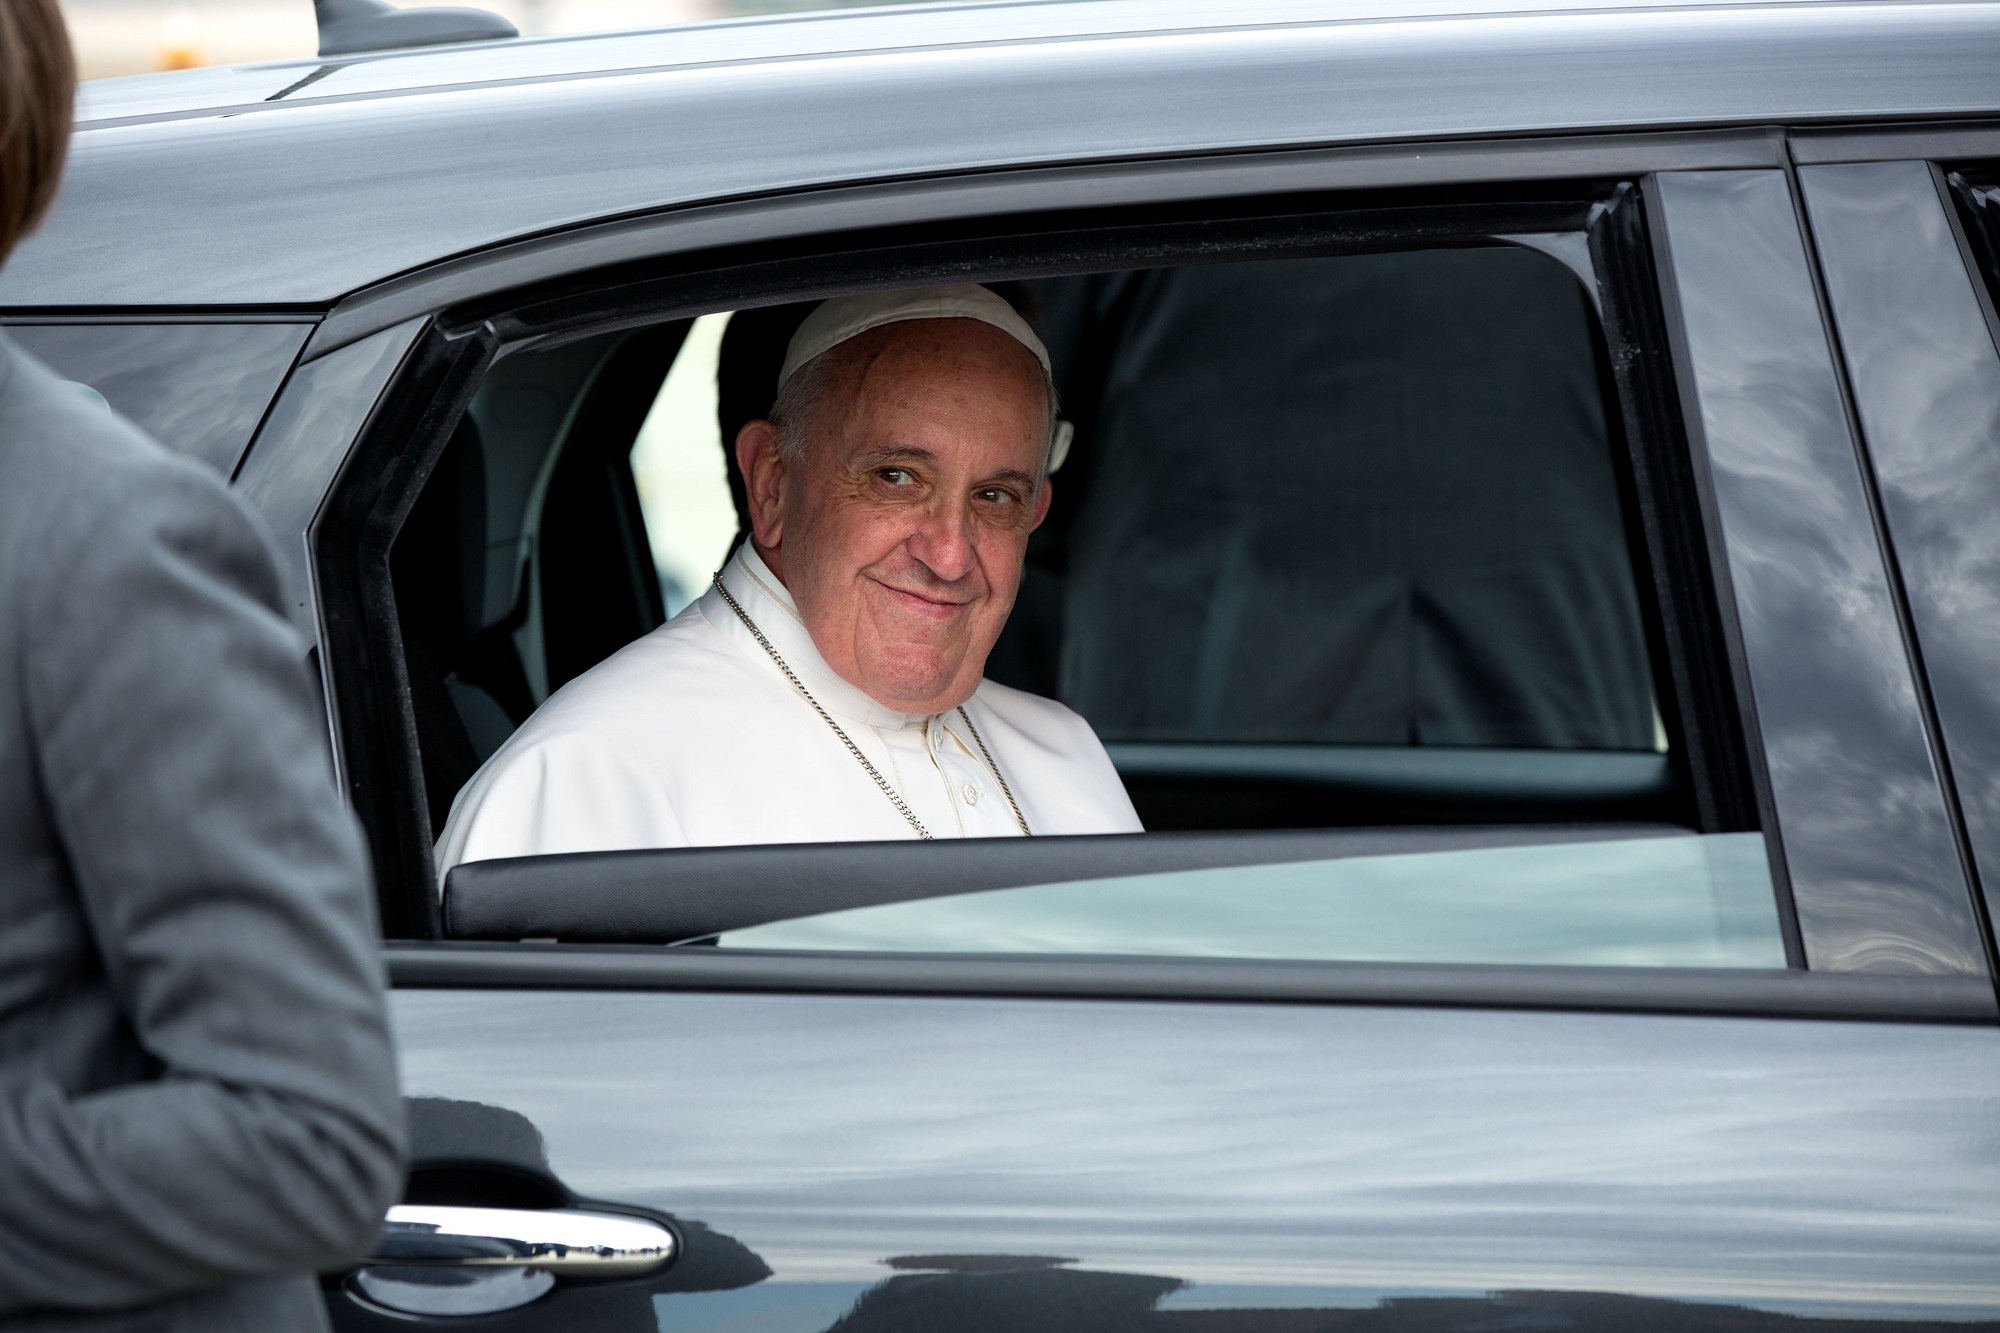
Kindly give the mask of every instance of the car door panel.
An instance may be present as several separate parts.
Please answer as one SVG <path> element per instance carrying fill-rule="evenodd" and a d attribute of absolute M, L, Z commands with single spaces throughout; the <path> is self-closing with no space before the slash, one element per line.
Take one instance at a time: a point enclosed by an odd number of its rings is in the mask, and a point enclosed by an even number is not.
<path fill-rule="evenodd" d="M 677 1329 L 1465 1327 L 1491 1320 L 1552 1326 L 1919 1327 L 1941 1320 L 2000 1320 L 2000 1122 L 2000 1034 L 1988 1026 L 1392 1007 L 595 991 L 525 993 L 471 989 L 399 990 L 394 1007 L 408 1093 L 505 1109 L 534 1127 L 552 1174 L 576 1194 L 661 1210 L 702 1227 L 711 1248 L 741 1247 L 721 1277 L 628 1293 L 617 1327 Z M 560 1289 L 504 1327 L 561 1328 L 577 1291 Z M 349 1297 L 346 1327 L 372 1327 Z"/>

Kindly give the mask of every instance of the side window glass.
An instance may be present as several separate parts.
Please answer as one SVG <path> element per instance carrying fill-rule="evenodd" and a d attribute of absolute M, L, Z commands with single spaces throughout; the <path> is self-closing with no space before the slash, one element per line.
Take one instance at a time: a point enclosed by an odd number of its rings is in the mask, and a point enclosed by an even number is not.
<path fill-rule="evenodd" d="M 1667 814 L 1672 764 L 1653 682 L 1612 386 L 1587 290 L 1561 262 L 1528 248 L 1494 246 L 1178 268 L 1043 282 L 1038 293 L 1076 439 L 1054 516 L 1031 547 L 1029 575 L 990 672 L 1007 683 L 1058 696 L 1087 717 L 1110 748 L 1149 827 L 1316 825 L 1338 806 L 1346 823 L 1513 818 Z"/>
<path fill-rule="evenodd" d="M 294 323 L 187 323 L 137 324 L 10 324 L 7 335 L 61 376 L 83 386 L 169 448 L 204 462 L 230 476 L 312 326 Z"/>
<path fill-rule="evenodd" d="M 845 951 L 1185 956 L 1294 960 L 1609 966 L 1784 968 L 1787 960 L 1763 838 L 1755 833 L 1677 836 L 1648 831 L 1648 836 L 1478 847 L 1394 850 L 1331 859 L 1111 877 L 960 894 L 828 913 L 718 934 L 721 947 Z"/>
<path fill-rule="evenodd" d="M 754 847 L 714 849 L 643 874 L 646 893 L 606 887 L 619 936 L 732 948 L 1783 968 L 1787 939 L 1766 847 L 1752 814 L 1698 803 L 1679 710 L 1660 703 L 1669 637 L 1661 581 L 1638 522 L 1631 425 L 1591 291 L 1565 263 L 1529 246 L 1493 243 L 1391 253 L 1192 265 L 1007 283 L 1005 293 L 1046 338 L 1073 442 L 988 676 L 1067 703 L 1102 739 L 1148 830 L 1209 838 L 1192 859 L 1065 852 L 1057 838 L 1005 874 L 930 868 L 915 900 L 842 901 L 778 892 L 798 874 Z M 768 411 L 784 345 L 806 306 L 710 315 L 505 355 L 493 365 L 398 541 L 398 597 L 434 834 L 458 789 L 551 691 L 699 598 L 740 534 L 729 447 L 741 422 Z M 453 869 L 445 920 L 473 938 L 592 938 L 588 874 L 569 866 L 559 892 L 523 893 L 512 879 L 480 907 L 486 868 Z M 490 876 L 519 876 L 532 861 L 494 862 Z M 784 911 L 758 910 L 767 880 Z"/>
<path fill-rule="evenodd" d="M 1487 247 L 1181 268 L 1046 285 L 1051 332 L 1069 351 L 1063 401 L 1079 425 L 1075 453 L 1085 493 L 1069 511 L 1059 689 L 1109 740 L 1652 750 L 1657 743 L 1652 686 L 1588 297 L 1559 261 L 1524 248 Z"/>

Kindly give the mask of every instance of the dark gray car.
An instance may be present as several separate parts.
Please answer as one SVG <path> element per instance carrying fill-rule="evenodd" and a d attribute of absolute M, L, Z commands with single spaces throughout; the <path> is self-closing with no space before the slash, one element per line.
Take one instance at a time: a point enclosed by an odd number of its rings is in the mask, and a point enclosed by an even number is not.
<path fill-rule="evenodd" d="M 335 762 L 373 844 L 417 1164 L 373 1266 L 326 1279 L 338 1328 L 793 1330 L 1849 1329 L 2000 1326 L 2000 1048 L 1988 879 L 2000 882 L 2000 110 L 2000 4 L 1519 5 L 1082 0 L 855 11 L 583 38 L 489 42 L 88 85 L 60 207 L 0 277 L 0 314 L 17 340 L 162 438 L 229 474 L 277 532 L 326 696 Z M 1103 735 L 1150 831 L 1123 837 L 652 850 L 474 863 L 437 885 L 430 846 L 458 788 L 547 694 L 679 609 L 732 544 L 737 522 L 720 441 L 768 406 L 777 350 L 814 299 L 938 279 L 990 281 L 1043 330 L 1076 439 L 991 675 L 1069 702 Z"/>

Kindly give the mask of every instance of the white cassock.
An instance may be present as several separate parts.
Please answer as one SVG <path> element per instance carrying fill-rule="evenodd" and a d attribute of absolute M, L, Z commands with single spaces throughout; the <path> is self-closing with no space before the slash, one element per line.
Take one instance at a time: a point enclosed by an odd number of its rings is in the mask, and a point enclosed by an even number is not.
<path fill-rule="evenodd" d="M 560 689 L 492 756 L 458 795 L 436 850 L 440 873 L 459 862 L 539 854 L 656 847 L 915 838 L 917 833 L 823 719 L 806 702 L 713 588 L 679 615 Z M 983 739 L 1034 835 L 1137 832 L 1142 826 L 1102 745 L 1084 720 L 1060 703 L 984 680 L 964 706 L 978 731 L 976 740 L 957 713 L 910 715 L 886 708 L 832 672 L 815 648 L 788 592 L 747 543 L 722 571 L 724 584 L 804 684 L 934 837 L 1020 836 L 1019 826 L 976 741 Z"/>

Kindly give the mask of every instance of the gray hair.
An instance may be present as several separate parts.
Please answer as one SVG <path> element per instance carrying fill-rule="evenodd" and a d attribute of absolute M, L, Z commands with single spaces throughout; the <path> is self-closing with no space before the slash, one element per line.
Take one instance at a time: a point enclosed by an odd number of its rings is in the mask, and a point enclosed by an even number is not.
<path fill-rule="evenodd" d="M 827 350 L 798 368 L 782 386 L 768 416 L 775 429 L 778 455 L 791 464 L 804 459 L 809 422 L 837 388 L 843 364 L 842 345 Z M 1049 371 L 1036 360 L 1047 407 L 1043 471 L 1046 476 L 1055 445 L 1059 413 L 1057 392 Z"/>

